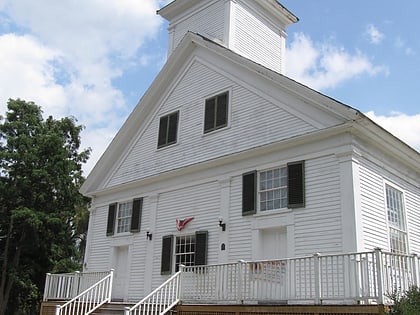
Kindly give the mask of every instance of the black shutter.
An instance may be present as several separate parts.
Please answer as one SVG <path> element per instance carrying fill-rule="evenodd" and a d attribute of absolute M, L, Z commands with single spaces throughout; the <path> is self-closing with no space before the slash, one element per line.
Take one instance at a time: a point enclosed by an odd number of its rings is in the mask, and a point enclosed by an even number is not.
<path fill-rule="evenodd" d="M 207 246 L 208 232 L 206 231 L 197 231 L 195 234 L 196 239 L 195 256 L 195 265 L 206 265 L 207 263 Z"/>
<path fill-rule="evenodd" d="M 167 235 L 162 238 L 162 243 L 161 264 L 161 273 L 162 275 L 171 274 L 172 270 L 172 265 L 173 245 L 173 235 Z"/>
<path fill-rule="evenodd" d="M 142 211 L 143 198 L 133 199 L 132 211 L 131 224 L 131 226 L 130 231 L 134 233 L 135 232 L 139 232 L 140 230 L 141 221 Z"/>
<path fill-rule="evenodd" d="M 108 219 L 107 226 L 106 235 L 109 236 L 114 234 L 115 222 L 117 206 L 117 203 L 114 203 L 109 205 L 108 214 Z"/>
<path fill-rule="evenodd" d="M 204 127 L 204 131 L 205 133 L 210 131 L 214 129 L 215 119 L 215 113 L 216 109 L 215 108 L 216 104 L 215 102 L 215 98 L 211 98 L 211 99 L 206 100 L 205 105 L 205 114 Z"/>
<path fill-rule="evenodd" d="M 177 141 L 177 137 L 178 121 L 179 112 L 175 112 L 169 116 L 169 124 L 168 135 L 168 139 L 167 143 L 169 144 L 174 143 Z"/>
<path fill-rule="evenodd" d="M 246 173 L 242 175 L 242 214 L 243 216 L 247 215 L 251 215 L 256 213 L 256 195 L 257 185 L 256 187 L 257 181 L 257 171 L 251 171 L 253 172 Z"/>
<path fill-rule="evenodd" d="M 165 116 L 160 118 L 159 130 L 158 141 L 158 148 L 162 146 L 166 145 L 167 141 L 168 123 L 168 116 Z"/>
<path fill-rule="evenodd" d="M 227 125 L 228 109 L 228 93 L 224 93 L 224 94 L 218 96 L 217 98 L 216 127 L 217 128 L 222 127 Z"/>
<path fill-rule="evenodd" d="M 300 161 L 287 164 L 288 176 L 288 208 L 296 208 L 305 206 L 305 190 L 304 167 L 304 161 Z"/>

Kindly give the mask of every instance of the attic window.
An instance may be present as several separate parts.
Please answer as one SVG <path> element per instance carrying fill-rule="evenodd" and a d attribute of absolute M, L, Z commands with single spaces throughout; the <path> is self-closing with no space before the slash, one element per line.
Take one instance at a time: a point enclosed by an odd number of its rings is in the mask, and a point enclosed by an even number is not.
<path fill-rule="evenodd" d="M 219 95 L 206 99 L 205 104 L 204 132 L 207 133 L 227 126 L 228 122 L 228 98 L 229 92 L 225 92 Z"/>
<path fill-rule="evenodd" d="M 160 118 L 159 130 L 158 139 L 158 148 L 159 148 L 173 144 L 177 142 L 177 135 L 178 125 L 179 111 L 175 112 L 167 115 Z"/>

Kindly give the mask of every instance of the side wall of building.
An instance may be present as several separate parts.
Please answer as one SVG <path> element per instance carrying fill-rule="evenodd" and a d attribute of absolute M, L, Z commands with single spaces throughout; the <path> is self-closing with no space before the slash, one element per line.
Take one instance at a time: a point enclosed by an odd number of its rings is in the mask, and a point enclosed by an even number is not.
<path fill-rule="evenodd" d="M 389 226 L 386 195 L 385 189 L 386 185 L 390 186 L 401 192 L 403 196 L 404 217 L 402 218 L 405 222 L 408 242 L 408 254 L 413 253 L 420 253 L 420 193 L 418 173 L 414 172 L 395 160 L 390 159 L 387 155 L 372 147 L 365 151 L 360 159 L 360 177 L 361 209 L 363 225 L 364 245 L 364 250 L 372 250 L 375 248 L 380 248 L 387 251 L 391 250 L 389 234 Z"/>

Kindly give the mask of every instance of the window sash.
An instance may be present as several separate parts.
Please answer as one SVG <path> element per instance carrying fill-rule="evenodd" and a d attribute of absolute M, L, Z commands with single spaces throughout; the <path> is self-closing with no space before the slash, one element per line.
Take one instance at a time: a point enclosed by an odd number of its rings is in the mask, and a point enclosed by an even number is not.
<path fill-rule="evenodd" d="M 389 228 L 390 250 L 393 252 L 400 254 L 408 254 L 407 242 L 407 238 L 405 218 L 405 214 L 403 200 L 403 193 L 392 187 L 386 184 L 386 201 L 387 213 Z"/>
<path fill-rule="evenodd" d="M 127 203 L 122 203 L 118 205 L 117 220 L 117 233 L 122 233 L 129 232 L 131 227 L 132 207 L 132 202 L 125 202 Z"/>
<path fill-rule="evenodd" d="M 228 92 L 226 92 L 213 97 L 206 100 L 205 105 L 204 134 L 227 126 L 228 120 Z"/>
<path fill-rule="evenodd" d="M 182 264 L 186 266 L 194 266 L 195 264 L 196 241 L 195 235 L 185 235 L 176 237 L 175 248 L 175 272 L 179 271 L 179 265 Z"/>
<path fill-rule="evenodd" d="M 263 211 L 267 211 L 285 208 L 287 208 L 288 203 L 287 168 L 282 166 L 281 168 L 277 168 L 259 172 L 258 188 L 259 204 L 259 210 L 263 212 Z"/>
<path fill-rule="evenodd" d="M 178 125 L 179 111 L 167 115 L 160 118 L 159 126 L 158 143 L 158 148 L 159 148 L 173 144 L 177 142 L 177 135 Z"/>

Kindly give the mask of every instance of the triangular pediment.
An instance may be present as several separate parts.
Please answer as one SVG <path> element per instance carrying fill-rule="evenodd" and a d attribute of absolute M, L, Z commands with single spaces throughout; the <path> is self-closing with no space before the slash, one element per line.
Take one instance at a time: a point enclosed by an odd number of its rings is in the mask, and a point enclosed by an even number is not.
<path fill-rule="evenodd" d="M 81 188 L 82 193 L 89 195 L 127 183 L 149 178 L 172 170 L 186 167 L 231 154 L 242 152 L 252 148 L 315 132 L 343 124 L 355 118 L 357 111 L 294 81 L 238 55 L 222 46 L 196 34 L 188 33 L 172 55 L 113 140 Z M 222 92 L 229 93 L 229 124 L 226 129 L 211 135 L 203 135 L 204 103 L 207 98 Z M 179 133 L 177 143 L 171 146 L 157 149 L 159 118 L 175 111 L 179 111 Z"/>

